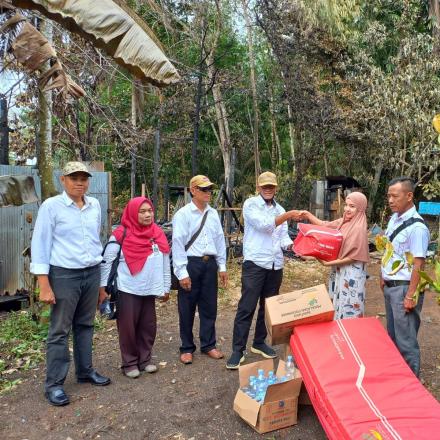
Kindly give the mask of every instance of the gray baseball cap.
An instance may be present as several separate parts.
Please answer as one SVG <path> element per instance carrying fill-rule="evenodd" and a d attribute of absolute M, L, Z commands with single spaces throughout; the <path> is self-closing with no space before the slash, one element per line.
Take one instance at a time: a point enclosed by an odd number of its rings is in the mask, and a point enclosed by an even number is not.
<path fill-rule="evenodd" d="M 69 162 L 64 166 L 62 175 L 63 174 L 65 176 L 70 175 L 74 173 L 81 172 L 86 174 L 90 177 L 92 177 L 92 175 L 85 164 L 81 162 L 73 161 L 74 162 Z"/>

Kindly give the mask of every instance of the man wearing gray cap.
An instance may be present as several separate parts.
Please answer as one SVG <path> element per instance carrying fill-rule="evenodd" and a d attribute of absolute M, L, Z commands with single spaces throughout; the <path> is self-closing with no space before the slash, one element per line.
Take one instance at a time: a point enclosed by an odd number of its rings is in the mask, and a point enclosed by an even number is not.
<path fill-rule="evenodd" d="M 276 351 L 265 343 L 267 332 L 265 324 L 265 299 L 278 294 L 282 282 L 284 257 L 281 250 L 291 248 L 292 242 L 288 234 L 287 220 L 292 219 L 299 220 L 300 212 L 294 210 L 286 212 L 274 199 L 278 185 L 276 175 L 270 172 L 264 172 L 258 178 L 257 190 L 259 194 L 246 200 L 243 206 L 244 227 L 243 250 L 242 283 L 241 295 L 234 323 L 232 349 L 232 354 L 227 363 L 226 367 L 232 370 L 238 368 L 244 357 L 248 337 L 254 313 L 259 302 L 259 308 L 255 328 L 254 338 L 251 351 L 259 354 L 266 358 L 276 358 Z"/>
<path fill-rule="evenodd" d="M 32 238 L 31 255 L 32 260 L 30 269 L 37 277 L 40 290 L 39 300 L 51 305 L 50 325 L 47 340 L 45 395 L 50 404 L 57 406 L 67 405 L 70 401 L 63 388 L 64 382 L 68 372 L 70 361 L 68 341 L 71 328 L 73 333 L 73 349 L 77 380 L 80 384 L 86 382 L 96 385 L 102 386 L 110 384 L 110 379 L 99 374 L 92 367 L 92 346 L 94 318 L 98 300 L 102 246 L 99 237 L 101 222 L 101 212 L 98 200 L 85 195 L 88 189 L 91 175 L 85 165 L 80 162 L 68 162 L 64 168 L 60 179 L 64 188 L 64 192 L 43 202 L 39 210 Z"/>

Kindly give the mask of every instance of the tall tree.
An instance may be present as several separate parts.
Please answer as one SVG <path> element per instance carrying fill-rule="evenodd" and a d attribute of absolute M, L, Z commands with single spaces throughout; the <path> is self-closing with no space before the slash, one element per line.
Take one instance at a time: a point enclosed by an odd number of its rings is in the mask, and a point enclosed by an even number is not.
<path fill-rule="evenodd" d="M 248 47 L 248 52 L 250 68 L 250 81 L 252 93 L 253 111 L 253 144 L 255 168 L 255 180 L 261 172 L 259 145 L 259 120 L 260 118 L 259 113 L 257 89 L 256 69 L 253 38 L 253 31 L 249 15 L 248 8 L 249 5 L 247 0 L 242 0 L 242 6 L 246 27 Z"/>
<path fill-rule="evenodd" d="M 38 147 L 37 152 L 38 168 L 40 172 L 42 201 L 56 194 L 53 178 L 53 165 L 52 142 L 52 90 L 44 91 L 38 88 L 38 122 L 37 143 Z M 50 20 L 42 20 L 40 26 L 41 32 L 52 45 L 53 40 L 53 27 Z M 43 73 L 51 68 L 48 60 L 43 69 Z"/>

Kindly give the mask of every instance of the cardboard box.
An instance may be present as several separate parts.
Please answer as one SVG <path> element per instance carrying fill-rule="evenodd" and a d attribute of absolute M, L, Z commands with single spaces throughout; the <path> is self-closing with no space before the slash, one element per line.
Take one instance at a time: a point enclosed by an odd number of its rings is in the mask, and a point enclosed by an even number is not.
<path fill-rule="evenodd" d="M 293 328 L 298 325 L 329 321 L 333 320 L 334 312 L 333 305 L 326 288 L 324 284 L 271 297 L 266 299 L 265 304 L 265 321 L 271 343 L 273 345 L 285 343 L 289 343 Z"/>
<path fill-rule="evenodd" d="M 250 397 L 240 389 L 238 390 L 234 400 L 234 409 L 240 416 L 244 420 L 258 432 L 263 433 L 291 426 L 297 423 L 298 396 L 300 392 L 302 381 L 301 373 L 296 369 L 294 378 L 289 381 L 268 386 L 264 402 L 260 403 Z M 274 364 L 273 359 L 266 360 L 245 365 L 239 367 L 239 372 L 240 388 L 248 385 L 249 376 L 253 375 L 257 376 L 257 369 L 263 369 L 266 376 L 269 370 L 274 370 Z M 285 365 L 284 361 L 280 360 L 277 369 L 276 376 L 281 377 L 285 375 Z"/>

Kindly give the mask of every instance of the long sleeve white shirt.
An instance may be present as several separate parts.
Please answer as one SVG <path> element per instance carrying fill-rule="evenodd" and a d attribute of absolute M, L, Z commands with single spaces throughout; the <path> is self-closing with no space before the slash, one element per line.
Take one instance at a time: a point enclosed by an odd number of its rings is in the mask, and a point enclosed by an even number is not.
<path fill-rule="evenodd" d="M 176 212 L 173 218 L 172 252 L 173 266 L 174 273 L 179 280 L 183 279 L 189 276 L 187 269 L 188 260 L 187 257 L 192 256 L 203 256 L 208 255 L 215 256 L 219 272 L 226 272 L 226 251 L 225 238 L 217 211 L 208 205 L 204 212 L 201 212 L 193 202 L 191 202 Z M 201 221 L 207 209 L 208 213 L 203 229 L 195 241 L 187 251 L 185 251 L 185 246 L 200 226 Z"/>
<path fill-rule="evenodd" d="M 283 268 L 284 260 L 282 249 L 286 249 L 293 243 L 288 234 L 288 230 L 287 221 L 278 226 L 275 225 L 275 218 L 285 212 L 284 208 L 274 201 L 269 206 L 260 195 L 248 198 L 243 205 L 244 227 L 243 250 L 244 261 L 251 261 L 262 268 L 279 270 Z"/>
<path fill-rule="evenodd" d="M 381 269 L 383 279 L 388 280 L 403 280 L 410 281 L 412 272 L 406 266 L 393 275 L 389 275 L 392 270 L 393 263 L 397 260 L 405 260 L 405 252 L 411 252 L 414 257 L 425 258 L 429 243 L 430 236 L 428 228 L 422 223 L 416 222 L 406 228 L 396 235 L 393 241 L 394 253 L 387 265 Z M 388 237 L 405 221 L 411 218 L 423 218 L 418 214 L 415 205 L 400 216 L 395 212 L 390 219 L 385 235 Z"/>
<path fill-rule="evenodd" d="M 101 225 L 101 212 L 99 201 L 92 197 L 84 196 L 85 205 L 80 209 L 64 191 L 62 194 L 50 198 L 43 202 L 39 210 L 32 237 L 30 270 L 33 274 L 40 275 L 48 274 L 50 265 L 71 269 L 78 269 L 90 267 L 99 264 L 102 259 L 102 247 L 99 236 Z"/>
<path fill-rule="evenodd" d="M 158 249 L 149 255 L 142 269 L 139 273 L 132 275 L 126 263 L 123 251 L 121 251 L 117 274 L 117 282 L 119 290 L 136 295 L 143 296 L 162 296 L 170 291 L 171 281 L 171 276 L 169 255 L 163 253 Z M 117 256 L 119 249 L 119 245 L 113 235 L 109 238 L 109 243 L 106 247 L 101 265 L 101 280 L 100 287 L 106 286 L 110 272 L 112 263 Z"/>

